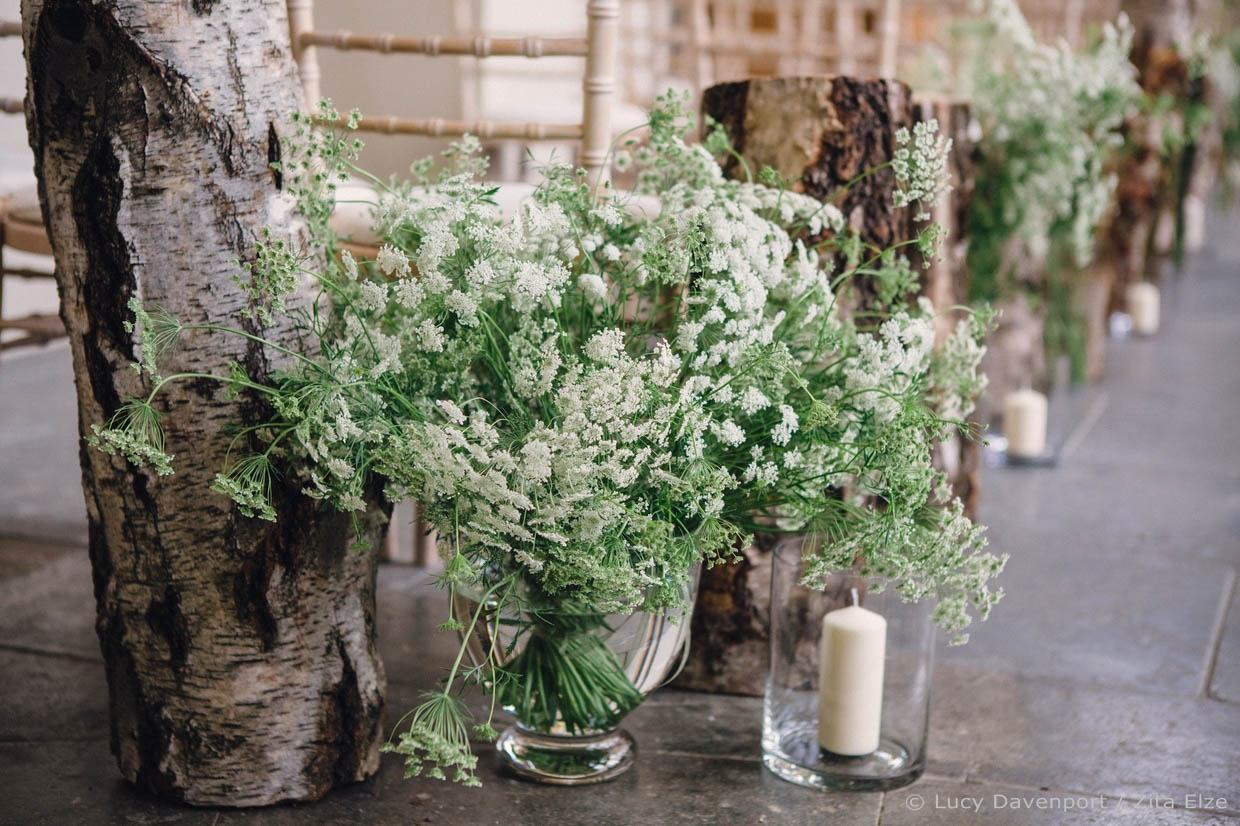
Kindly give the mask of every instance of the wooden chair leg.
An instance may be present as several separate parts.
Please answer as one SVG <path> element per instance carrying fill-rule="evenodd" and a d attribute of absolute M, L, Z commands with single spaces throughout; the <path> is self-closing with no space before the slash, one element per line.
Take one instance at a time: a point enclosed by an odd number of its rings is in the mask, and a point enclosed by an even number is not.
<path fill-rule="evenodd" d="M 419 508 L 415 528 L 414 564 L 420 567 L 428 567 L 434 565 L 438 558 L 437 543 L 437 535 L 431 525 L 424 520 Z"/>
<path fill-rule="evenodd" d="M 418 534 L 418 528 L 416 510 L 411 502 L 401 502 L 393 508 L 384 544 L 380 551 L 380 557 L 382 561 L 400 564 L 416 564 L 416 545 Z"/>

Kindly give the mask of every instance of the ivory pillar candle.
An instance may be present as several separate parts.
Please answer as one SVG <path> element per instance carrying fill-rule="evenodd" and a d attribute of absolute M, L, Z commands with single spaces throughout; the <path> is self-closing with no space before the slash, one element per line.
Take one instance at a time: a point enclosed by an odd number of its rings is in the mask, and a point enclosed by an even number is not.
<path fill-rule="evenodd" d="M 821 747 L 835 754 L 853 756 L 869 755 L 879 747 L 887 621 L 878 614 L 854 604 L 828 613 L 823 618 L 820 646 L 820 661 L 818 740 Z"/>
<path fill-rule="evenodd" d="M 1152 335 L 1156 333 L 1159 327 L 1160 303 L 1160 293 L 1158 287 L 1149 283 L 1142 282 L 1129 285 L 1126 292 L 1128 312 L 1132 320 L 1133 328 L 1139 335 Z"/>
<path fill-rule="evenodd" d="M 1007 451 L 1010 456 L 1032 458 L 1042 456 L 1046 449 L 1047 419 L 1048 402 L 1046 396 L 1039 392 L 1031 389 L 1022 389 L 1011 393 L 1005 398 L 1004 413 L 1004 432 L 1007 439 Z"/>

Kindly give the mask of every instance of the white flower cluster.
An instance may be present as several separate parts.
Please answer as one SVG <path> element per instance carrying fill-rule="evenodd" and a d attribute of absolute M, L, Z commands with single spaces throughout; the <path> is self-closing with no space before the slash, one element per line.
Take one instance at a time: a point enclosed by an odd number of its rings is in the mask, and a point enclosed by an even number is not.
<path fill-rule="evenodd" d="M 935 597 L 940 625 L 957 632 L 997 598 L 987 582 L 1002 566 L 958 505 L 936 500 L 941 481 L 930 463 L 930 443 L 968 407 L 980 351 L 975 331 L 965 328 L 935 355 L 931 306 L 906 304 L 916 278 L 892 250 L 880 250 L 873 267 L 858 262 L 859 239 L 832 205 L 762 185 L 725 180 L 707 148 L 684 144 L 680 102 L 666 97 L 652 114 L 650 142 L 633 153 L 642 189 L 660 199 L 657 214 L 607 189 L 595 193 L 576 170 L 556 166 L 509 220 L 502 220 L 475 140 L 449 149 L 441 174 L 416 163 L 418 185 L 384 185 L 374 216 L 384 242 L 371 262 L 341 252 L 321 273 L 306 270 L 288 248 L 268 245 L 249 290 L 267 313 L 303 274 L 319 278 L 326 299 L 295 320 L 309 344 L 274 378 L 231 374 L 233 387 L 261 391 L 275 413 L 265 425 L 243 431 L 258 449 L 218 476 L 214 487 L 247 515 L 276 519 L 272 490 L 278 474 L 345 511 L 365 511 L 381 488 L 390 499 L 415 496 L 445 545 L 444 582 L 529 625 L 530 670 L 488 662 L 465 671 L 461 659 L 388 749 L 405 755 L 407 772 L 474 782 L 465 708 L 455 693 L 465 681 L 489 683 L 496 703 L 574 730 L 606 728 L 642 699 L 594 633 L 610 613 L 683 606 L 694 564 L 732 557 L 756 529 L 814 530 L 831 539 L 808 576 L 855 564 L 891 577 L 907 598 Z M 901 137 L 898 201 L 924 204 L 944 189 L 946 145 L 929 123 Z M 327 179 L 351 168 L 351 143 L 312 137 L 297 170 L 312 180 L 295 186 L 315 233 L 331 248 Z M 171 472 L 156 411 L 149 400 L 132 402 L 94 439 L 98 447 Z M 138 314 L 148 370 L 184 327 L 154 314 Z M 878 284 L 876 297 L 849 288 L 858 273 Z M 489 722 L 473 734 L 494 738 Z"/>
<path fill-rule="evenodd" d="M 977 208 L 999 210 L 1002 223 L 1015 229 L 1016 237 L 1040 257 L 1046 254 L 1047 239 L 1055 228 L 1063 227 L 1077 265 L 1085 266 L 1093 256 L 1095 230 L 1111 203 L 1115 180 L 1105 169 L 1109 154 L 1121 141 L 1119 129 L 1140 98 L 1134 70 L 1129 58 L 1134 31 L 1125 17 L 1104 26 L 1100 40 L 1088 49 L 1075 53 L 1064 41 L 1054 46 L 1038 43 L 1014 0 L 990 0 L 987 7 L 988 28 L 983 32 L 982 53 L 969 84 L 983 132 L 982 148 L 988 164 L 984 173 L 1004 183 L 991 189 L 1007 193 L 1002 203 L 977 203 Z"/>
<path fill-rule="evenodd" d="M 934 343 L 933 313 L 928 301 L 923 298 L 922 315 L 913 316 L 903 311 L 881 325 L 878 335 L 859 335 L 857 353 L 846 360 L 844 370 L 846 381 L 843 391 L 861 416 L 872 415 L 880 424 L 893 420 L 900 411 L 902 400 L 914 383 L 926 373 Z"/>
<path fill-rule="evenodd" d="M 945 419 L 962 422 L 972 413 L 976 400 L 987 387 L 987 376 L 979 369 L 987 348 L 981 343 L 982 335 L 971 319 L 960 319 L 952 333 L 934 353 L 935 369 L 931 371 L 931 382 L 927 396 L 934 409 Z"/>
<path fill-rule="evenodd" d="M 939 198 L 951 189 L 948 159 L 953 142 L 939 134 L 937 119 L 915 123 L 911 135 L 907 128 L 898 129 L 895 138 L 897 147 L 892 160 L 892 167 L 897 186 L 893 196 L 896 207 L 918 204 L 915 220 L 929 220 L 930 209 Z"/>
<path fill-rule="evenodd" d="M 934 377 L 939 365 L 963 374 L 974 368 L 976 351 L 960 340 L 940 360 L 933 357 L 933 307 L 905 305 L 908 271 L 883 250 L 877 271 L 852 260 L 858 240 L 832 205 L 765 185 L 726 180 L 707 148 L 683 142 L 680 102 L 664 100 L 652 115 L 650 142 L 633 152 L 641 188 L 661 202 L 656 214 L 608 189 L 595 193 L 572 168 L 551 166 L 538 190 L 507 221 L 501 217 L 475 141 L 451 148 L 441 173 L 416 163 L 417 184 L 382 185 L 374 220 L 384 242 L 371 262 L 340 253 L 322 274 L 306 271 L 288 254 L 261 258 L 253 286 L 256 300 L 272 298 L 292 276 L 318 276 L 327 299 L 299 321 L 318 342 L 263 391 L 276 415 L 254 438 L 268 446 L 221 476 L 217 486 L 248 512 L 271 517 L 272 461 L 288 462 L 307 493 L 348 511 L 362 511 L 381 486 L 391 498 L 414 496 L 450 547 L 456 578 L 519 579 L 546 600 L 572 600 L 602 613 L 681 601 L 694 562 L 732 556 L 750 531 L 777 521 L 806 530 L 828 517 L 844 521 L 821 528 L 861 555 L 884 560 L 923 585 L 945 574 L 906 557 L 920 532 L 940 531 L 924 515 L 934 488 L 929 445 L 946 423 L 926 399 L 931 388 L 962 395 L 943 412 L 964 411 L 968 377 Z M 946 145 L 929 122 L 900 138 L 898 199 L 925 204 L 944 190 Z M 157 417 L 148 405 L 99 435 L 99 444 L 146 461 L 164 461 Z M 840 310 L 838 293 L 858 270 L 889 272 L 889 283 L 857 319 Z M 314 141 L 319 163 L 336 176 L 352 156 L 342 141 Z M 323 186 L 306 186 L 304 212 L 323 217 Z M 233 376 L 237 386 L 259 388 L 249 377 Z M 837 260 L 854 269 L 833 274 Z"/>

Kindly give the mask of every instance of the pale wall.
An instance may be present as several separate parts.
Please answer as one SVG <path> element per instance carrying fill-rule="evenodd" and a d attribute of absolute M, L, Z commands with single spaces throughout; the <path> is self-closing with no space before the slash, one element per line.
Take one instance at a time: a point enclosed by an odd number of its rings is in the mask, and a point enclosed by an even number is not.
<path fill-rule="evenodd" d="M 356 108 L 365 114 L 458 119 L 462 117 L 462 58 L 372 53 L 318 49 L 323 92 L 342 112 Z M 387 33 L 415 36 L 456 33 L 455 0 L 321 0 L 316 5 L 315 29 L 331 31 L 343 29 L 358 33 Z M 443 147 L 446 142 L 415 137 L 362 134 L 366 146 L 361 165 L 384 178 L 392 174 L 404 175 L 413 160 Z"/>

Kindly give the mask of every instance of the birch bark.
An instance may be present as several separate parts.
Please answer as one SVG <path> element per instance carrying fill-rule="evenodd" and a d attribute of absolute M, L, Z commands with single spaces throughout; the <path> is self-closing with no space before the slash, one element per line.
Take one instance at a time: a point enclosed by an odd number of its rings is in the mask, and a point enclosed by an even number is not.
<path fill-rule="evenodd" d="M 288 486 L 277 494 L 278 525 L 246 518 L 208 487 L 229 446 L 228 424 L 262 416 L 259 399 L 230 397 L 217 383 L 202 380 L 172 385 L 160 402 L 176 474 L 162 478 L 86 447 L 81 452 L 100 640 L 108 675 L 113 750 L 124 778 L 165 798 L 206 805 L 240 806 L 319 798 L 335 785 L 365 778 L 377 770 L 385 676 L 375 646 L 374 555 L 355 549 L 349 518 L 329 513 Z M 157 3 L 138 0 L 22 0 L 29 134 L 72 348 L 82 431 L 109 418 L 125 399 L 144 392 L 147 383 L 129 368 L 136 356 L 127 303 L 131 296 L 166 308 L 187 322 L 238 325 L 246 300 L 232 280 L 266 224 L 298 241 L 299 229 L 270 162 L 280 158 L 279 138 L 300 101 L 281 0 L 192 0 Z M 259 376 L 279 366 L 271 352 L 235 337 L 191 332 L 170 359 L 164 372 L 222 373 L 237 361 Z M 362 533 L 377 538 L 382 514 L 366 518 Z M 288 340 L 287 326 L 258 331 L 270 337 Z"/>

